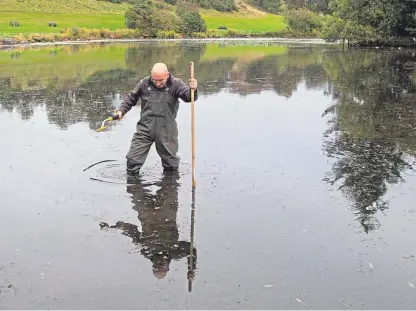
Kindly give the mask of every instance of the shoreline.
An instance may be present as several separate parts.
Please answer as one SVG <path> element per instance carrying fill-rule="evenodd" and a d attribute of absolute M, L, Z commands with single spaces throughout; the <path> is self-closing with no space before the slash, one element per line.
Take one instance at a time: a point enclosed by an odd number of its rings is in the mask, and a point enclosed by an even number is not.
<path fill-rule="evenodd" d="M 260 38 L 253 38 L 242 37 L 238 38 L 192 38 L 170 39 L 156 39 L 158 38 L 151 39 L 147 38 L 129 39 L 105 39 L 83 40 L 58 41 L 25 43 L 5 44 L 0 42 L 0 49 L 18 47 L 41 46 L 64 45 L 89 44 L 98 43 L 122 43 L 145 42 L 217 42 L 236 41 L 259 42 L 275 42 L 290 43 L 313 44 L 317 44 L 321 45 L 325 44 L 329 45 L 340 44 L 340 41 L 334 42 L 326 42 L 325 40 L 318 38 L 267 38 L 268 37 Z"/>

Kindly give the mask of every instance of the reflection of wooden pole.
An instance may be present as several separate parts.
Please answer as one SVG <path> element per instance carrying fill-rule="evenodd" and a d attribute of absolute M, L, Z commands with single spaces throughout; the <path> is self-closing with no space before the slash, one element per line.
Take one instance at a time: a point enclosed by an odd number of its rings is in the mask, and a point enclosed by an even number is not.
<path fill-rule="evenodd" d="M 192 188 L 196 188 L 195 171 L 195 112 L 194 93 L 194 89 L 191 89 L 191 113 L 192 133 Z M 194 63 L 190 61 L 190 78 L 194 80 Z"/>
<path fill-rule="evenodd" d="M 195 112 L 194 93 L 194 89 L 191 89 L 191 120 L 192 126 L 191 124 L 192 130 L 192 202 L 191 217 L 190 252 L 190 256 L 188 264 L 188 275 L 187 273 L 188 281 L 188 291 L 191 292 L 192 290 L 192 282 L 194 279 L 195 274 L 193 270 L 194 270 L 194 228 L 195 206 L 195 190 L 196 186 L 195 173 Z M 194 63 L 190 61 L 190 78 L 194 80 Z"/>
<path fill-rule="evenodd" d="M 190 249 L 190 257 L 188 263 L 188 275 L 187 273 L 188 281 L 188 291 L 191 292 L 192 290 L 192 283 L 194 279 L 195 275 L 194 268 L 194 255 L 195 257 L 194 250 L 194 237 L 195 217 L 195 188 L 193 188 L 192 191 L 192 201 L 191 218 Z"/>

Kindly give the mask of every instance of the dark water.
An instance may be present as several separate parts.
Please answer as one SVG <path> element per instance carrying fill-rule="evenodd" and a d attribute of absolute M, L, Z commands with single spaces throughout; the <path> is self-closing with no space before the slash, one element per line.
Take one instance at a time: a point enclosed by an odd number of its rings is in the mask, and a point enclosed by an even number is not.
<path fill-rule="evenodd" d="M 150 43 L 133 45 L 88 45 L 0 51 L 0 136 L 2 141 L 0 199 L 0 308 L 111 309 L 143 308 L 172 309 L 414 309 L 416 305 L 416 227 L 415 211 L 416 95 L 416 54 L 414 50 L 362 50 L 342 51 L 336 46 L 312 46 L 248 44 L 229 45 L 161 44 Z M 181 164 L 179 176 L 164 176 L 154 146 L 143 169 L 141 185 L 126 185 L 124 158 L 141 111 L 136 107 L 122 121 L 112 124 L 105 132 L 95 132 L 102 120 L 118 106 L 123 96 L 159 61 L 165 61 L 173 74 L 188 80 L 188 63 L 193 60 L 201 94 L 196 104 L 196 178 L 194 240 L 191 248 L 191 138 L 190 105 L 182 103 L 178 117 Z M 83 172 L 90 165 L 103 160 L 116 160 L 102 163 Z M 195 267 L 191 292 L 188 278 Z"/>

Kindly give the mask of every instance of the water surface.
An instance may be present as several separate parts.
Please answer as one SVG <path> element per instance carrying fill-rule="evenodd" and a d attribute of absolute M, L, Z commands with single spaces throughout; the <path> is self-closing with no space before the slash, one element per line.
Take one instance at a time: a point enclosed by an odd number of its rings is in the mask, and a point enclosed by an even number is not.
<path fill-rule="evenodd" d="M 414 308 L 416 303 L 415 175 L 416 129 L 416 59 L 414 50 L 342 50 L 336 46 L 232 42 L 220 44 L 168 43 L 105 44 L 0 50 L 0 138 L 3 143 L 1 152 L 0 217 L 0 308 L 111 309 L 143 308 L 198 309 L 381 309 Z M 196 104 L 196 162 L 195 223 L 191 227 L 191 110 L 189 104 L 181 103 L 178 117 L 181 164 L 178 176 L 163 176 L 159 158 L 153 146 L 142 172 L 140 185 L 127 185 L 125 175 L 125 157 L 140 114 L 139 105 L 103 132 L 95 132 L 102 120 L 118 107 L 123 97 L 159 61 L 165 61 L 173 74 L 187 81 L 189 61 L 193 61 L 201 95 Z M 83 171 L 91 165 L 102 160 L 115 160 L 97 165 Z M 190 264 L 190 250 L 195 254 L 195 264 Z M 194 269 L 193 282 L 187 278 Z"/>

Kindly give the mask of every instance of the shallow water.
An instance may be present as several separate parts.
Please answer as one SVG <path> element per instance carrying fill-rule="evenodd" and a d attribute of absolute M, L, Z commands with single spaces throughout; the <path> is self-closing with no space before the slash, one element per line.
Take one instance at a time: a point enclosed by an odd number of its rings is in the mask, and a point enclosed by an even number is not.
<path fill-rule="evenodd" d="M 416 305 L 415 171 L 416 134 L 416 58 L 413 50 L 343 50 L 335 46 L 233 42 L 219 44 L 165 43 L 106 44 L 0 50 L 0 136 L 3 143 L 1 155 L 0 214 L 0 308 L 111 309 L 143 308 L 198 309 L 411 309 Z M 178 176 L 163 176 L 159 157 L 153 147 L 145 164 L 139 184 L 128 184 L 125 175 L 125 158 L 141 109 L 135 107 L 120 121 L 112 123 L 104 132 L 95 132 L 102 122 L 120 103 L 122 98 L 157 61 L 165 61 L 174 75 L 188 80 L 188 63 L 193 60 L 201 94 L 196 106 L 196 177 L 194 238 L 191 242 L 191 106 L 182 102 L 178 116 L 181 164 Z M 195 273 L 190 292 L 187 276 L 192 265 L 188 264 L 191 248 L 196 255 Z M 90 165 L 105 160 L 115 160 L 98 164 L 86 170 Z"/>

